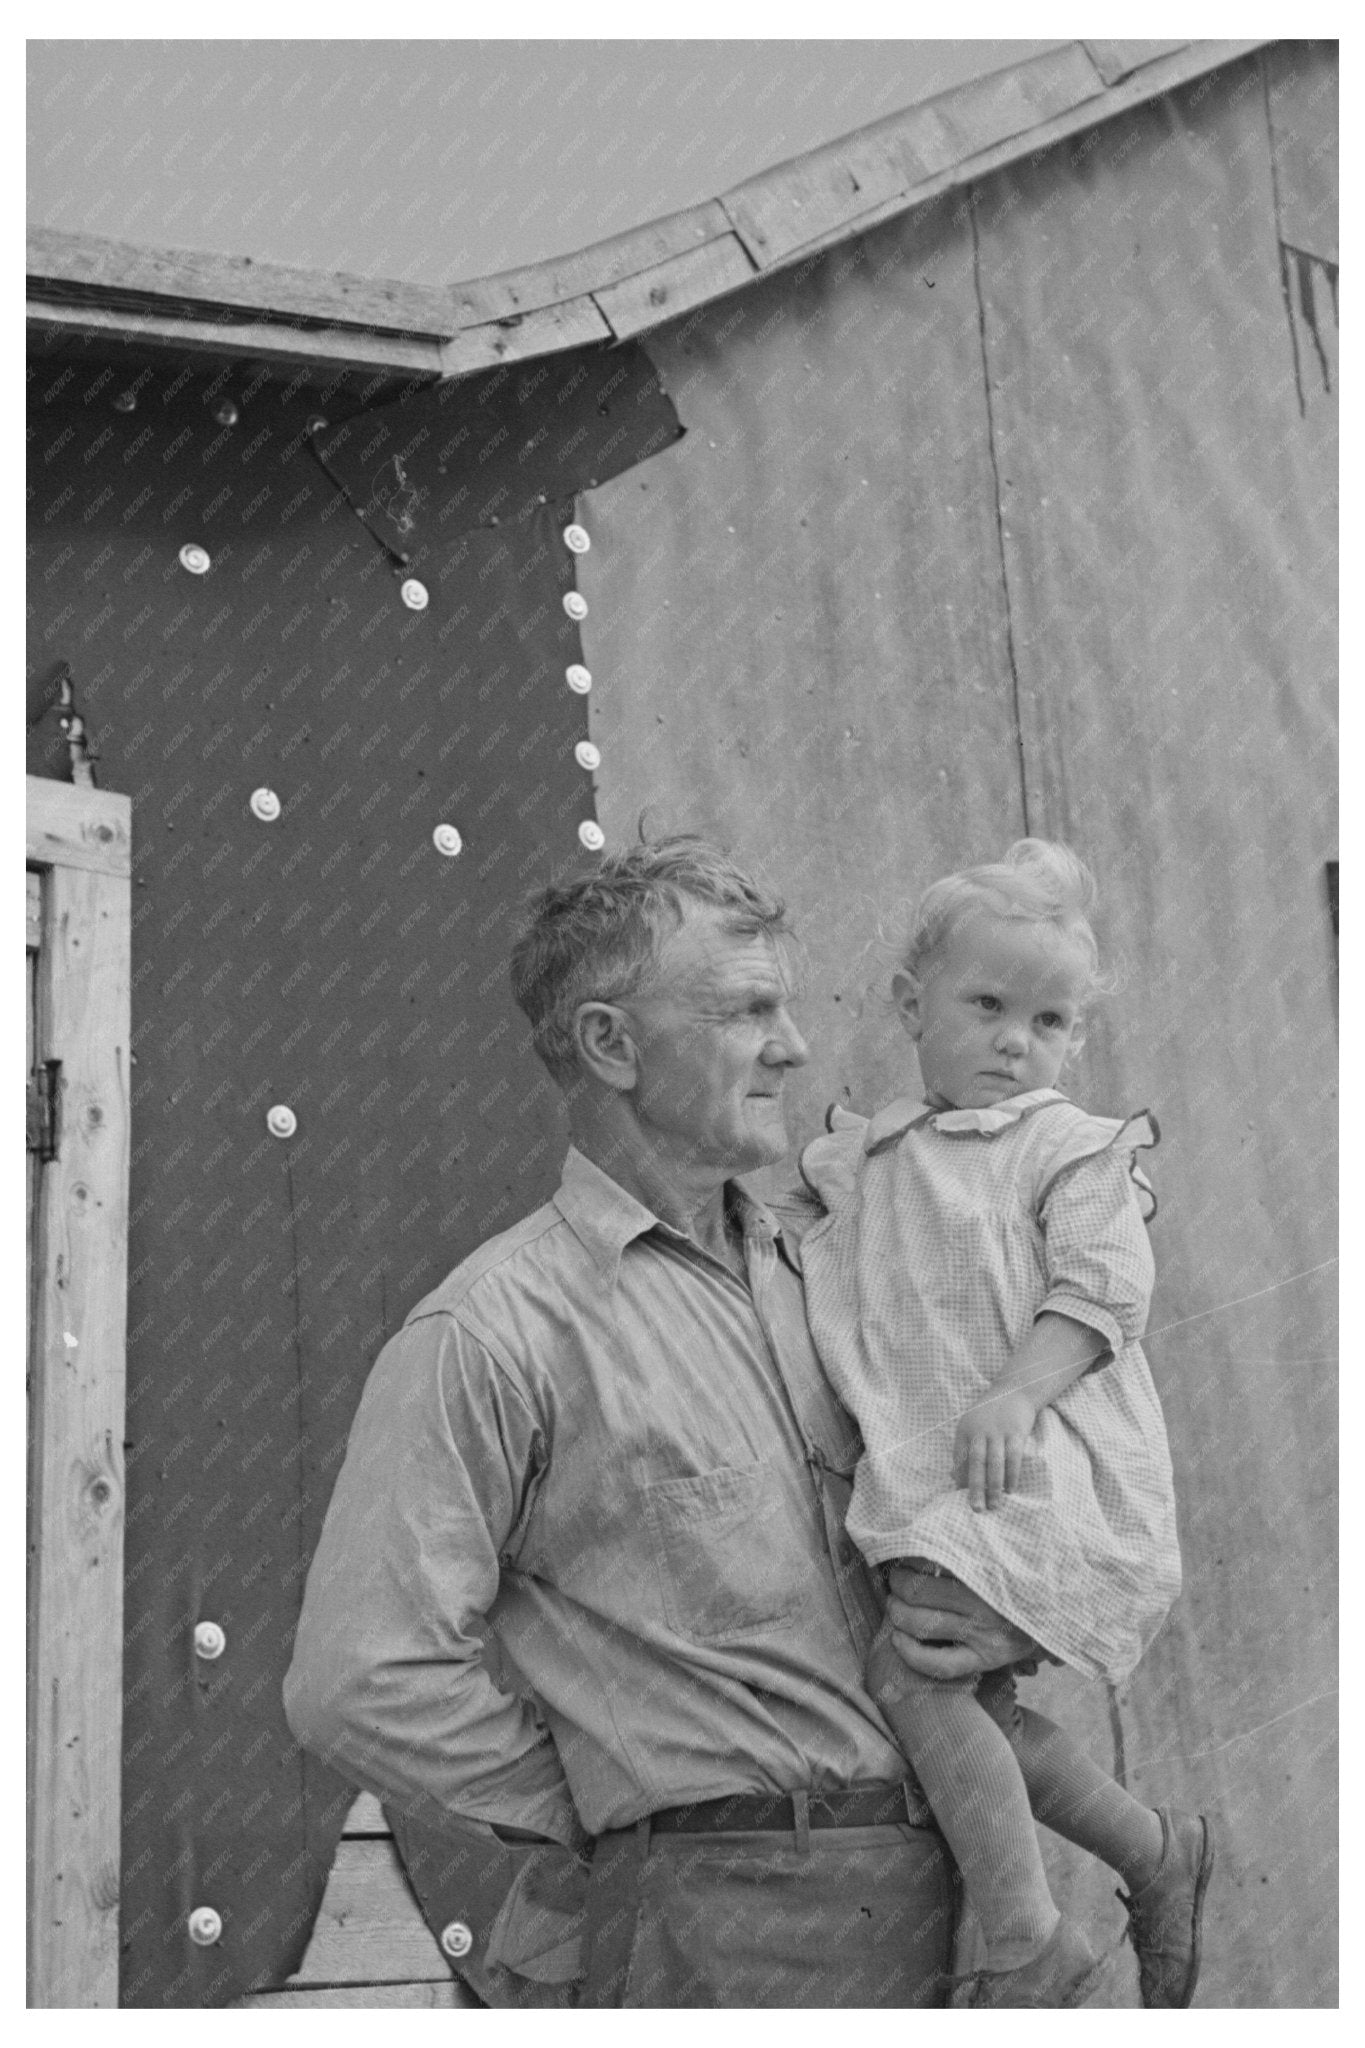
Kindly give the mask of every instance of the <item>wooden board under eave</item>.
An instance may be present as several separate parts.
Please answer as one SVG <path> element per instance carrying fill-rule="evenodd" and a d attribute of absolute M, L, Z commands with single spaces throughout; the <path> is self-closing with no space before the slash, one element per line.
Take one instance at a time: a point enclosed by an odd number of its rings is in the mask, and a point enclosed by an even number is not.
<path fill-rule="evenodd" d="M 28 855 L 46 867 L 39 1057 L 62 1061 L 57 1159 L 44 1167 L 37 1197 L 35 1304 L 30 1341 L 30 1599 L 28 1670 L 29 2005 L 43 2007 L 113 2007 L 117 2002 L 122 1664 L 123 1457 L 129 1146 L 129 799 L 29 778 Z"/>
<path fill-rule="evenodd" d="M 238 2009 L 268 2008 L 296 2012 L 308 2008 L 477 2009 L 479 2002 L 451 1977 L 445 1983 L 431 1982 L 351 1984 L 249 1994 L 237 2002 Z"/>

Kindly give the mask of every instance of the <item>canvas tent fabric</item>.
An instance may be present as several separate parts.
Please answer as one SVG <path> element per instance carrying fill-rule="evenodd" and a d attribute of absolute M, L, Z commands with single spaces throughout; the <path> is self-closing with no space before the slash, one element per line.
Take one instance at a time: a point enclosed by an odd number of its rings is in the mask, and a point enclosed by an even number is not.
<path fill-rule="evenodd" d="M 1096 1012 L 1074 1092 L 1097 1111 L 1155 1110 L 1162 1126 L 1151 1356 L 1175 1452 L 1187 1588 L 1166 1631 L 1122 1692 L 1106 1700 L 1063 1677 L 1039 1683 L 1138 1790 L 1211 1810 L 1221 1846 L 1200 2003 L 1317 2006 L 1334 1998 L 1329 1892 L 1333 1774 L 1334 945 L 1326 876 L 1337 849 L 1333 800 L 1334 400 L 1320 381 L 1301 411 L 1274 191 L 1282 158 L 1325 160 L 1336 53 L 1296 47 L 1296 118 L 1256 57 L 1140 109 L 655 334 L 649 347 L 689 434 L 658 462 L 595 493 L 588 636 L 605 826 L 617 837 L 645 803 L 659 830 L 691 825 L 725 839 L 787 892 L 810 948 L 809 1067 L 796 1081 L 798 1129 L 815 1131 L 830 1100 L 867 1111 L 906 1086 L 905 1047 L 886 996 L 898 934 L 926 882 L 1032 831 L 1068 839 L 1099 873 L 1103 940 L 1122 980 Z M 1056 1880 L 1093 1925 L 1122 1932 L 1107 1873 L 1058 1851 Z M 1117 1962 L 1103 2003 L 1133 2000 Z"/>
<path fill-rule="evenodd" d="M 368 1365 L 413 1302 L 485 1236 L 543 1200 L 556 1182 L 563 1137 L 558 1108 L 506 986 L 507 938 L 527 891 L 583 857 L 577 826 L 593 817 L 593 782 L 573 752 L 586 736 L 585 700 L 565 683 L 581 642 L 563 606 L 579 559 L 563 541 L 581 486 L 648 457 L 680 431 L 646 357 L 633 348 L 450 386 L 327 396 L 246 376 L 75 359 L 48 369 L 33 414 L 32 674 L 65 660 L 105 785 L 133 795 L 133 1141 L 129 1265 L 122 2003 L 134 2006 L 216 2005 L 288 1975 L 302 1953 L 353 1789 L 297 1749 L 279 1699 L 304 1577 Z M 188 1915 L 206 1904 L 222 1919 L 222 1939 L 202 1948 L 187 1937 Z M 195 1653 L 196 1625 L 219 1625 L 228 1647 L 212 1661 Z M 295 1135 L 273 1136 L 266 1116 L 279 1105 L 294 1113 Z M 445 855 L 432 835 L 453 823 L 464 848 Z M 279 798 L 274 820 L 252 811 L 260 788 Z M 414 611 L 400 593 L 415 578 L 429 600 Z M 186 569 L 181 545 L 203 550 L 207 572 Z"/>

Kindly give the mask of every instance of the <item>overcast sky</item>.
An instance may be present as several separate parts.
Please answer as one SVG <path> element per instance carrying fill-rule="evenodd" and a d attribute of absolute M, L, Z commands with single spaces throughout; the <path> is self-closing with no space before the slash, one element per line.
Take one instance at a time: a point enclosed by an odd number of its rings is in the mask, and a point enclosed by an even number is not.
<path fill-rule="evenodd" d="M 28 43 L 29 220 L 152 246 L 226 252 L 305 267 L 434 282 L 463 281 L 567 252 L 714 196 L 757 171 L 978 75 L 1056 46 L 1053 41 L 592 42 L 416 41 L 37 41 Z"/>

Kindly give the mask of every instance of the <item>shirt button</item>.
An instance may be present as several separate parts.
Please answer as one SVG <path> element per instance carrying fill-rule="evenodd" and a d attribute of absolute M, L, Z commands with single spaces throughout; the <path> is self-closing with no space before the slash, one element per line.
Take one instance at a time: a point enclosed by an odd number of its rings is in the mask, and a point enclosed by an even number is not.
<path fill-rule="evenodd" d="M 591 547 L 590 537 L 582 525 L 575 523 L 566 527 L 563 531 L 562 537 L 565 545 L 575 554 L 585 554 Z"/>
<path fill-rule="evenodd" d="M 566 670 L 566 681 L 570 689 L 579 694 L 588 694 L 592 685 L 592 677 L 590 671 L 582 664 L 572 664 Z"/>
<path fill-rule="evenodd" d="M 190 1938 L 196 1945 L 205 1946 L 213 1945 L 220 1939 L 222 1932 L 222 1920 L 218 1912 L 211 1907 L 201 1906 L 192 1910 L 188 1917 L 187 1925 Z"/>
<path fill-rule="evenodd" d="M 575 590 L 569 590 L 562 599 L 563 609 L 570 618 L 580 622 L 588 616 L 588 606 L 585 598 Z"/>
<path fill-rule="evenodd" d="M 441 1948 L 448 1957 L 458 1960 L 468 1955 L 473 1945 L 473 1938 L 471 1930 L 464 1922 L 456 1920 L 449 1923 L 442 1929 L 439 1939 Z"/>

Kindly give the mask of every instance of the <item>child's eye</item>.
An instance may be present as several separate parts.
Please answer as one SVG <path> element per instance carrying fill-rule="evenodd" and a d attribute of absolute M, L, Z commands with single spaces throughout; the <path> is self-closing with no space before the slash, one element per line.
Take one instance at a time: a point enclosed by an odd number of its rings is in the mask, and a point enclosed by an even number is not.
<path fill-rule="evenodd" d="M 1052 1031 L 1064 1028 L 1065 1021 L 1057 1012 L 1047 1012 L 1041 1014 L 1039 1021 L 1045 1030 Z"/>
<path fill-rule="evenodd" d="M 1001 1000 L 997 997 L 992 995 L 981 995 L 975 998 L 979 1006 L 988 1012 L 993 1014 L 1002 1008 Z"/>

